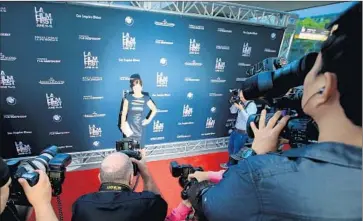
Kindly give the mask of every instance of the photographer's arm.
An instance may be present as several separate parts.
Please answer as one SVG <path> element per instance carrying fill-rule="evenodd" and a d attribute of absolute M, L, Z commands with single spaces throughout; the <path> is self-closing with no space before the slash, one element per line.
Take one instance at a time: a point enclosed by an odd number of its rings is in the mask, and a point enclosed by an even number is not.
<path fill-rule="evenodd" d="M 230 110 L 231 114 L 236 114 L 238 111 L 238 107 L 236 103 L 234 104 L 230 107 Z"/>
<path fill-rule="evenodd" d="M 145 159 L 141 159 L 140 161 L 133 158 L 130 158 L 133 163 L 136 163 L 140 174 L 143 180 L 144 184 L 144 191 L 149 191 L 159 195 L 161 195 L 159 190 L 150 173 L 146 165 Z"/>
<path fill-rule="evenodd" d="M 171 214 L 166 217 L 165 221 L 178 221 L 185 220 L 192 210 L 192 206 L 190 202 L 187 200 L 183 200 L 171 213 Z"/>
<path fill-rule="evenodd" d="M 191 174 L 188 175 L 188 180 L 191 180 L 191 178 L 195 178 L 200 182 L 207 180 L 208 180 L 214 183 L 218 183 L 223 177 L 223 175 L 226 170 L 221 170 L 219 171 L 196 171 L 195 173 Z"/>

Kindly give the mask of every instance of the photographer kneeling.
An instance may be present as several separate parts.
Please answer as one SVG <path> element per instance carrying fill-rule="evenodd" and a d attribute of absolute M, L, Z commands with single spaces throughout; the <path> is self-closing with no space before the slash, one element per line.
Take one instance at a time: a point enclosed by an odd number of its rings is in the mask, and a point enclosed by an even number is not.
<path fill-rule="evenodd" d="M 266 110 L 261 113 L 258 129 L 255 124 L 251 124 L 255 137 L 252 148 L 258 156 L 251 156 L 232 167 L 224 173 L 223 178 L 218 184 L 202 191 L 197 185 L 190 189 L 190 200 L 195 208 L 200 208 L 206 218 L 210 221 L 273 220 L 362 220 L 362 66 L 362 2 L 356 4 L 346 12 L 330 26 L 330 36 L 323 44 L 313 66 L 305 77 L 303 95 L 301 105 L 305 113 L 311 116 L 317 124 L 319 129 L 318 143 L 305 146 L 280 153 L 269 153 L 276 151 L 279 135 L 288 121 L 288 117 L 284 117 L 279 121 L 282 112 L 278 112 L 266 123 Z"/>
<path fill-rule="evenodd" d="M 144 159 L 138 160 L 131 158 L 122 152 L 117 152 L 106 157 L 101 164 L 99 178 L 101 182 L 101 186 L 99 192 L 92 193 L 81 196 L 73 205 L 73 212 L 72 221 L 98 221 L 102 220 L 113 221 L 151 221 L 164 221 L 167 211 L 167 204 L 161 196 L 159 191 L 154 181 L 149 172 Z M 144 183 L 144 192 L 133 192 L 133 188 L 134 172 L 133 163 L 135 163 L 142 178 Z"/>
<path fill-rule="evenodd" d="M 17 181 L 11 180 L 9 168 L 0 156 L 0 195 L 1 199 L 0 206 L 0 220 L 13 221 L 17 221 L 21 220 L 16 207 L 13 203 L 9 202 L 10 188 L 12 182 L 19 182 L 23 189 L 29 202 L 33 206 L 35 213 L 36 221 L 58 221 L 51 204 L 52 190 L 50 182 L 48 177 L 44 172 L 40 170 L 36 170 L 39 174 L 39 180 L 37 184 L 31 188 L 25 179 L 20 179 Z"/>

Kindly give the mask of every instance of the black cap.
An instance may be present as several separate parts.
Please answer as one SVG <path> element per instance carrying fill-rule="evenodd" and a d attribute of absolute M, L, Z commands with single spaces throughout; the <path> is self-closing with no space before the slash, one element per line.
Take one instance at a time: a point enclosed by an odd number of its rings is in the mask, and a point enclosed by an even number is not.
<path fill-rule="evenodd" d="M 140 80 L 141 80 L 141 79 L 140 75 L 136 73 L 136 74 L 131 75 L 130 78 L 130 82 L 132 82 L 132 81 L 137 79 Z"/>
<path fill-rule="evenodd" d="M 0 157 L 0 187 L 3 187 L 9 180 L 10 176 L 10 172 L 8 167 L 4 160 Z"/>

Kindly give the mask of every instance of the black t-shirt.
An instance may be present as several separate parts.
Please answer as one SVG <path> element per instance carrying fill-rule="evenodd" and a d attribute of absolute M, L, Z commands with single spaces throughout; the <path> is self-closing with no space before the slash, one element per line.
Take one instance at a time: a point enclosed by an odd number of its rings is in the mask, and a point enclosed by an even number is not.
<path fill-rule="evenodd" d="M 3 213 L 1 213 L 0 217 L 0 221 L 21 221 L 22 219 L 20 218 L 16 208 L 13 204 L 7 204 L 6 208 L 4 209 Z"/>
<path fill-rule="evenodd" d="M 167 204 L 162 197 L 151 192 L 146 191 L 138 193 L 139 192 L 125 191 L 108 191 L 104 192 L 98 192 L 85 195 L 80 197 L 73 205 L 73 210 L 72 221 L 164 221 L 167 214 Z"/>

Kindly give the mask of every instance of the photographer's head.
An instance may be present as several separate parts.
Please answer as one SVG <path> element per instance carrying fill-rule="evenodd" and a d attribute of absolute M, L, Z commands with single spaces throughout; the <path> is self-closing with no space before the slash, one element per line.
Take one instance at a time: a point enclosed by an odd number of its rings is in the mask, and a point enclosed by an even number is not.
<path fill-rule="evenodd" d="M 8 200 L 10 192 L 10 187 L 11 181 L 9 168 L 8 167 L 2 158 L 0 156 L 0 199 L 1 197 L 0 206 L 0 214 L 3 212 L 6 206 L 6 204 Z"/>
<path fill-rule="evenodd" d="M 243 91 L 244 90 L 239 90 L 238 94 L 239 92 L 238 96 L 239 94 L 240 99 L 242 102 L 246 102 L 247 101 L 244 96 Z"/>
<path fill-rule="evenodd" d="M 102 161 L 100 171 L 99 178 L 102 184 L 103 183 L 115 183 L 127 185 L 127 186 L 132 187 L 133 183 L 133 167 L 131 159 L 125 154 L 124 153 L 116 152 L 118 153 L 113 153 L 109 155 Z"/>
<path fill-rule="evenodd" d="M 324 130 L 329 128 L 335 130 L 337 126 L 342 128 L 359 129 L 362 125 L 362 93 L 362 19 L 361 21 L 362 13 L 362 3 L 360 2 L 346 12 L 329 26 L 330 31 L 330 35 L 323 45 L 313 67 L 305 78 L 304 85 L 304 92 L 302 100 L 302 106 L 305 113 L 309 115 L 318 123 L 321 136 L 324 136 Z"/>

